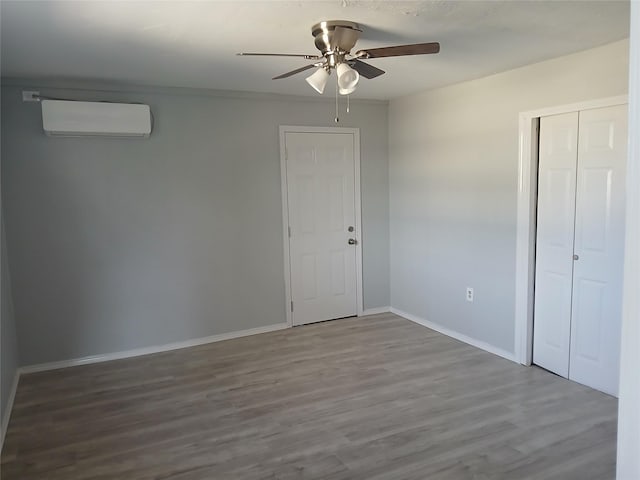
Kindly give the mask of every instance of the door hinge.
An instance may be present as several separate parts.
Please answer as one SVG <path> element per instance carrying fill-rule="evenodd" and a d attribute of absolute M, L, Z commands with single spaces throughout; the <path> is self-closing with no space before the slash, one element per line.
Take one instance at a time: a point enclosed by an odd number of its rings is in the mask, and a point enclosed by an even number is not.
<path fill-rule="evenodd" d="M 291 308 L 291 312 L 292 312 L 294 311 L 293 302 L 292 300 L 290 303 Z"/>
<path fill-rule="evenodd" d="M 288 235 L 290 239 L 292 235 L 291 232 L 291 228 L 292 227 L 288 226 Z"/>

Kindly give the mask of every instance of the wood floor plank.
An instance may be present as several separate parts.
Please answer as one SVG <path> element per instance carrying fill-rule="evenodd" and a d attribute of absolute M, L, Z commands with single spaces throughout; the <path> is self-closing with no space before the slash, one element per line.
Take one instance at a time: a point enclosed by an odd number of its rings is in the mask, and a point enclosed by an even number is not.
<path fill-rule="evenodd" d="M 113 479 L 160 480 L 282 480 L 305 479 L 348 480 L 580 479 L 607 480 L 615 477 L 616 399 L 533 367 L 523 367 L 392 315 L 382 315 L 333 321 L 141 357 L 25 375 L 21 378 L 1 458 L 2 480 L 109 480 Z"/>

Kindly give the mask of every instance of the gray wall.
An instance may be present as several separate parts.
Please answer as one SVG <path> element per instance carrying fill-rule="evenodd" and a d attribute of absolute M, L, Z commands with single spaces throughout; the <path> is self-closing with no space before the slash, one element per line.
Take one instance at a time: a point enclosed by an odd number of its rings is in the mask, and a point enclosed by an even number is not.
<path fill-rule="evenodd" d="M 479 79 L 391 101 L 389 108 L 391 271 L 391 306 L 509 352 L 514 352 L 514 301 L 518 148 L 518 112 L 627 93 L 628 41 L 622 41 L 595 49 Z M 475 288 L 475 302 L 465 302 L 465 290 L 468 285 Z"/>
<path fill-rule="evenodd" d="M 285 321 L 279 144 L 278 125 L 333 125 L 333 102 L 328 95 L 321 101 L 291 97 L 243 96 L 209 92 L 160 90 L 101 92 L 61 90 L 13 81 L 15 85 L 2 88 L 2 184 L 21 361 L 26 365 L 155 345 L 281 323 Z M 344 115 L 340 125 L 361 128 L 364 308 L 389 305 L 389 265 L 387 104 L 378 102 L 353 103 L 350 116 Z M 49 138 L 42 133 L 40 105 L 21 102 L 21 87 L 34 87 L 49 96 L 94 100 L 132 101 L 150 104 L 155 120 L 154 132 L 149 140 L 82 138 Z"/>
<path fill-rule="evenodd" d="M 3 218 L 0 222 L 0 269 L 1 273 L 0 280 L 0 345 L 1 352 L 0 365 L 0 420 L 2 423 L 2 433 L 6 428 L 5 421 L 9 421 L 6 415 L 9 397 L 17 371 L 19 361 L 18 356 L 16 332 L 11 293 L 11 285 L 7 259 L 4 223 Z"/>

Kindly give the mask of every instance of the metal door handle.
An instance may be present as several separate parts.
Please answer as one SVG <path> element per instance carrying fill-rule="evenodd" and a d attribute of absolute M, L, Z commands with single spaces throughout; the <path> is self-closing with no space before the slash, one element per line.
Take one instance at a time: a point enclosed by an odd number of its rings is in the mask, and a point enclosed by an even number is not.
<path fill-rule="evenodd" d="M 354 245 L 358 242 L 355 239 L 351 238 L 349 239 L 348 240 L 348 244 L 350 245 Z"/>
<path fill-rule="evenodd" d="M 579 255 L 575 254 L 573 256 L 573 260 L 579 260 Z"/>

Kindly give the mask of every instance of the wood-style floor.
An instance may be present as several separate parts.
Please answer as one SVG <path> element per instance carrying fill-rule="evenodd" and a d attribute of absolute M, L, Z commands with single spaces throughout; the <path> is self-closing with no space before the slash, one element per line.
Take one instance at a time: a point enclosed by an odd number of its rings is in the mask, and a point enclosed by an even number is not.
<path fill-rule="evenodd" d="M 614 479 L 617 400 L 539 369 L 522 367 L 395 316 L 386 314 L 363 318 L 339 320 L 142 357 L 26 375 L 21 379 L 2 455 L 2 480 L 159 479 L 193 480 L 322 479 L 340 480 L 577 479 Z"/>

